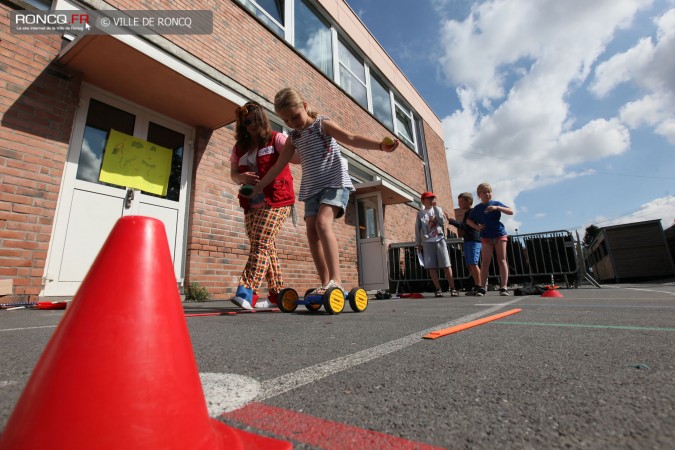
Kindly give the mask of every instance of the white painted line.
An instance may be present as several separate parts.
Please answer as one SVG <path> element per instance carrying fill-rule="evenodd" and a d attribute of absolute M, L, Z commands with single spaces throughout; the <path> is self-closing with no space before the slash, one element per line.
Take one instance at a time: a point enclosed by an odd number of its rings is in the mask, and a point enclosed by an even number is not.
<path fill-rule="evenodd" d="M 432 341 L 425 341 L 422 336 L 432 331 L 453 326 L 476 319 L 496 311 L 507 305 L 515 303 L 523 299 L 519 298 L 506 303 L 495 306 L 486 310 L 465 316 L 443 324 L 436 325 L 432 327 L 386 343 L 345 356 L 312 366 L 263 382 L 263 390 L 256 400 L 261 401 L 277 396 L 324 378 L 349 369 L 355 366 L 360 365 L 402 349 L 423 342 L 427 343 Z"/>
<path fill-rule="evenodd" d="M 199 373 L 208 409 L 209 416 L 215 418 L 226 412 L 229 412 L 241 408 L 255 399 L 261 391 L 261 383 L 252 378 L 235 374 L 205 373 Z"/>
<path fill-rule="evenodd" d="M 503 306 L 509 303 L 476 303 L 475 306 Z"/>
<path fill-rule="evenodd" d="M 58 325 L 52 325 L 50 326 L 46 326 L 30 327 L 20 328 L 4 329 L 0 329 L 0 332 L 7 331 L 18 331 L 29 330 L 47 328 L 54 328 Z"/>
<path fill-rule="evenodd" d="M 631 290 L 649 292 L 660 293 L 675 296 L 675 292 L 665 291 L 653 289 L 639 288 L 625 288 L 623 289 Z"/>

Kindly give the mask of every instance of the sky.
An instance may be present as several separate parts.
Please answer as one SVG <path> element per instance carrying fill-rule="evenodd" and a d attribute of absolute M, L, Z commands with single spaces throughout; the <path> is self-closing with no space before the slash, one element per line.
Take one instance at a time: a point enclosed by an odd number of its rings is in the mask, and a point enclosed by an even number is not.
<path fill-rule="evenodd" d="M 514 216 L 501 215 L 508 232 L 522 234 L 561 230 L 578 231 L 582 239 L 587 225 L 605 226 L 660 219 L 664 230 L 675 223 L 675 0 L 346 0 L 442 122 L 453 196 L 465 191 L 475 194 L 478 183 L 490 182 L 494 198 L 514 209 Z"/>

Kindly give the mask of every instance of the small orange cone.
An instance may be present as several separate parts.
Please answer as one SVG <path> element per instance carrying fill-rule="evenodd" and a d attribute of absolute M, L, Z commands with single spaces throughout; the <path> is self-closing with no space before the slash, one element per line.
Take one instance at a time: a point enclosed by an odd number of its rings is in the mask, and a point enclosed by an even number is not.
<path fill-rule="evenodd" d="M 541 297 L 560 298 L 561 298 L 565 297 L 563 295 L 559 293 L 557 289 L 549 286 L 547 290 L 542 294 L 541 293 Z"/>
<path fill-rule="evenodd" d="M 164 226 L 159 220 L 130 215 L 118 221 L 96 259 L 38 362 L 0 438 L 0 450 L 26 448 L 175 450 L 198 449 L 292 449 L 291 444 L 241 431 L 209 418 L 176 282 Z"/>

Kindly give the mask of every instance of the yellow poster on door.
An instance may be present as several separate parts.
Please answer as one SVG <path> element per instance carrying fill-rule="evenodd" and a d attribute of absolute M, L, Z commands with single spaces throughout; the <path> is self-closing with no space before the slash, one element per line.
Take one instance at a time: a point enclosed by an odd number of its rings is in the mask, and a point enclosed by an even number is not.
<path fill-rule="evenodd" d="M 103 158 L 99 180 L 103 182 L 140 190 L 163 196 L 167 194 L 168 183 L 171 170 L 172 150 L 111 129 L 108 139 Z"/>

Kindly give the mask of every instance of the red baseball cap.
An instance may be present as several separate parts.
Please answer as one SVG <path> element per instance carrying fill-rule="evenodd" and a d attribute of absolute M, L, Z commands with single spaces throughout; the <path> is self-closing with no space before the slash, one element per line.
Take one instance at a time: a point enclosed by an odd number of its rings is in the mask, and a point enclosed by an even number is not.
<path fill-rule="evenodd" d="M 430 198 L 434 198 L 437 196 L 431 192 L 425 192 L 421 194 L 421 198 L 422 200 Z"/>

